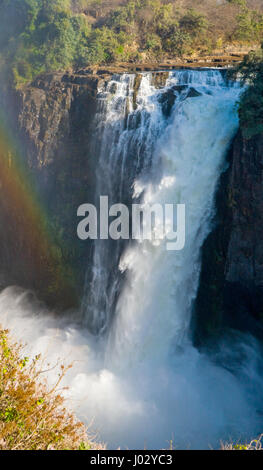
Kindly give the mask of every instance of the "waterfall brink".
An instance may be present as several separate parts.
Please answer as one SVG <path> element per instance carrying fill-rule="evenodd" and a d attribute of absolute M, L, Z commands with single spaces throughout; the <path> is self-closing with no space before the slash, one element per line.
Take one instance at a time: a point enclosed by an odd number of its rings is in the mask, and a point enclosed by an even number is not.
<path fill-rule="evenodd" d="M 157 76 L 150 74 L 114 76 L 99 93 L 97 113 L 94 124 L 93 152 L 97 163 L 96 186 L 96 200 L 98 205 L 100 196 L 109 196 L 109 204 L 123 203 L 129 206 L 133 203 L 186 204 L 186 245 L 182 251 L 167 252 L 165 240 L 136 242 L 99 240 L 94 242 L 92 266 L 88 266 L 79 323 L 76 314 L 59 318 L 50 315 L 26 293 L 10 288 L 0 294 L 0 323 L 29 345 L 29 353 L 33 355 L 43 353 L 50 363 L 57 363 L 58 356 L 67 363 L 74 361 L 74 366 L 64 382 L 69 388 L 67 394 L 79 417 L 87 423 L 93 422 L 94 429 L 109 448 L 151 449 L 168 448 L 170 440 L 177 449 L 199 449 L 218 448 L 221 439 L 249 439 L 262 432 L 259 410 L 263 410 L 262 397 L 263 384 L 259 369 L 262 361 L 256 341 L 240 333 L 233 334 L 230 342 L 226 340 L 213 359 L 195 350 L 189 339 L 189 325 L 199 280 L 201 247 L 211 228 L 217 182 L 226 165 L 225 156 L 238 126 L 238 119 L 235 104 L 241 91 L 238 84 L 228 84 L 223 72 L 214 70 L 198 71 L 183 70 Z"/>

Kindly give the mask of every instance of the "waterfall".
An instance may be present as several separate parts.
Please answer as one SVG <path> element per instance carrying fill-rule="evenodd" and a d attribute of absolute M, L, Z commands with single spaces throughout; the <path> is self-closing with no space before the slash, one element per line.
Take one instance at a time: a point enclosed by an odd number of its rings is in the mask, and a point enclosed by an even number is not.
<path fill-rule="evenodd" d="M 160 358 L 161 343 L 167 347 L 175 337 L 184 338 L 187 332 L 193 303 L 198 285 L 200 262 L 200 249 L 209 231 L 216 185 L 225 163 L 225 156 L 238 125 L 237 113 L 233 110 L 240 91 L 238 84 L 227 83 L 222 72 L 217 70 L 197 71 L 185 70 L 168 73 L 162 87 L 156 88 L 152 73 L 114 76 L 99 95 L 99 106 L 95 121 L 94 142 L 94 151 L 98 157 L 97 182 L 97 206 L 100 196 L 109 196 L 109 204 L 123 203 L 129 206 L 134 202 L 186 204 L 187 217 L 186 247 L 182 252 L 172 253 L 166 252 L 165 243 L 156 246 L 148 242 L 127 245 L 122 241 L 114 242 L 99 240 L 95 242 L 92 271 L 88 268 L 82 311 L 85 325 L 95 334 L 109 333 L 111 343 L 107 357 L 112 357 L 112 351 L 118 349 L 129 357 L 132 350 L 140 351 L 148 345 L 150 354 L 154 353 Z"/>
<path fill-rule="evenodd" d="M 261 361 L 256 342 L 245 335 L 237 333 L 231 344 L 224 342 L 222 356 L 227 368 L 220 366 L 220 350 L 215 361 L 194 349 L 189 338 L 190 319 L 199 281 L 201 247 L 211 228 L 216 188 L 221 173 L 226 167 L 226 155 L 239 124 L 235 104 L 240 93 L 239 85 L 227 82 L 224 72 L 219 70 L 180 70 L 156 76 L 150 73 L 116 75 L 99 90 L 97 112 L 94 120 L 93 155 L 97 162 L 96 185 L 96 205 L 101 196 L 109 196 L 109 204 L 124 203 L 129 207 L 134 203 L 186 204 L 186 245 L 182 251 L 167 251 L 165 239 L 150 241 L 94 240 L 92 264 L 88 266 L 79 322 L 76 314 L 63 317 L 52 316 L 26 293 L 10 288 L 0 294 L 0 319 L 3 326 L 8 328 L 29 345 L 29 353 L 33 355 L 43 353 L 51 365 L 56 364 L 59 356 L 65 363 L 74 361 L 74 366 L 64 380 L 69 390 L 65 393 L 80 418 L 92 426 L 109 448 L 168 448 L 170 440 L 178 449 L 218 448 L 220 440 L 250 438 L 262 432 L 258 410 L 262 409 L 262 379 L 257 369 Z"/>

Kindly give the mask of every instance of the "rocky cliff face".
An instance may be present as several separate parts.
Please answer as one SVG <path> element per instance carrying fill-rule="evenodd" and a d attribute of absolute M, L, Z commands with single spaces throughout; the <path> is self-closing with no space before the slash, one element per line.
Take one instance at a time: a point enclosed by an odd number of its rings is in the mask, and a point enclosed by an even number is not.
<path fill-rule="evenodd" d="M 1 220 L 0 237 L 2 242 L 0 253 L 1 271 L 5 273 L 0 280 L 2 285 L 16 283 L 24 287 L 34 288 L 42 298 L 50 304 L 59 303 L 63 308 L 75 305 L 83 282 L 85 263 L 83 257 L 89 257 L 89 247 L 78 240 L 76 234 L 78 206 L 84 202 L 92 202 L 94 190 L 96 156 L 91 153 L 91 128 L 96 110 L 96 98 L 98 87 L 103 86 L 104 80 L 97 76 L 87 75 L 53 74 L 38 79 L 30 87 L 26 87 L 18 92 L 4 92 L 1 97 L 1 108 L 5 110 L 7 126 L 16 138 L 16 148 L 14 152 L 19 153 L 14 160 L 19 158 L 19 166 L 23 165 L 23 179 L 25 174 L 30 183 L 24 191 L 35 192 L 34 199 L 38 200 L 37 211 L 42 213 L 43 226 L 35 227 L 39 220 L 31 220 L 26 212 L 25 205 L 21 200 L 20 212 L 10 219 L 11 203 L 6 180 L 6 191 L 0 203 L 0 216 Z M 32 238 L 37 239 L 35 245 L 40 243 L 39 239 L 46 238 L 45 255 L 32 247 Z M 18 175 L 14 164 L 10 168 L 10 180 Z M 0 173 L 2 185 L 5 178 L 3 169 Z"/>
<path fill-rule="evenodd" d="M 222 176 L 217 195 L 217 212 L 214 223 L 214 229 L 206 241 L 203 250 L 203 259 L 200 285 L 194 318 L 195 326 L 195 340 L 198 345 L 202 344 L 205 339 L 215 336 L 226 327 L 236 328 L 242 331 L 248 331 L 263 339 L 263 197 L 263 136 L 259 135 L 248 141 L 243 138 L 240 130 L 229 153 L 229 168 Z"/>

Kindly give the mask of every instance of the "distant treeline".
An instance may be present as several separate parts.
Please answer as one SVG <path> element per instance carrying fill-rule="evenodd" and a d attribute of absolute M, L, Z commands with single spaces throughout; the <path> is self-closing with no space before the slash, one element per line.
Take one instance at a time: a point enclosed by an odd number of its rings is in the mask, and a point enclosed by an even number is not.
<path fill-rule="evenodd" d="M 17 86 L 32 80 L 38 74 L 48 71 L 56 71 L 88 65 L 127 61 L 161 60 L 168 57 L 175 58 L 184 55 L 211 53 L 229 43 L 248 44 L 260 43 L 263 39 L 263 6 L 259 0 L 223 0 L 219 3 L 214 0 L 193 1 L 187 0 L 38 0 L 0 0 L 0 71 Z"/>

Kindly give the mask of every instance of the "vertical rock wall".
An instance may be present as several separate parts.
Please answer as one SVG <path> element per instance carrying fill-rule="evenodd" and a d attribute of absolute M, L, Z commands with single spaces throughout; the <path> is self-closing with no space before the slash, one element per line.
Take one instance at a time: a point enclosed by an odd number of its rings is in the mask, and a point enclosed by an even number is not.
<path fill-rule="evenodd" d="M 203 259 L 200 285 L 194 317 L 194 333 L 196 344 L 201 345 L 204 340 L 215 336 L 226 327 L 230 327 L 249 332 L 263 339 L 263 135 L 259 135 L 248 141 L 243 138 L 240 130 L 229 153 L 229 168 L 222 176 L 217 195 L 217 211 L 214 223 L 214 229 L 206 241 L 203 250 Z"/>

